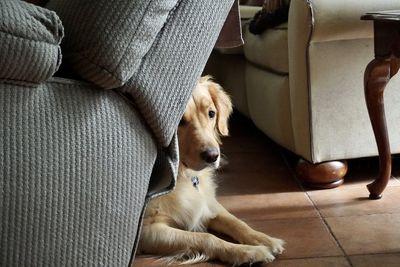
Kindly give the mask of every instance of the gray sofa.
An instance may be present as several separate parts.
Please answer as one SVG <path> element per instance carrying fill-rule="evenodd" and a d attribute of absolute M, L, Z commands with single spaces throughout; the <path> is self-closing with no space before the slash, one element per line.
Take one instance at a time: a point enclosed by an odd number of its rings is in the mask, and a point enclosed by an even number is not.
<path fill-rule="evenodd" d="M 108 1 L 53 0 L 44 8 L 15 0 L 1 0 L 0 8 L 0 266 L 128 266 L 134 255 L 143 210 L 148 200 L 173 189 L 178 159 L 176 136 L 176 129 L 192 89 L 201 73 L 233 1 L 138 1 L 130 0 Z M 65 65 L 62 77 L 54 76 L 62 61 Z"/>

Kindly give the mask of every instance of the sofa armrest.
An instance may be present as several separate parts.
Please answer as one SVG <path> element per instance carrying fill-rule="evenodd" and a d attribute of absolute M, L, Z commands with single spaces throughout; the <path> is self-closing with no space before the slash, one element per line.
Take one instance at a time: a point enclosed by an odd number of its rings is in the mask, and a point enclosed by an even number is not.
<path fill-rule="evenodd" d="M 61 62 L 61 51 L 59 45 L 63 36 L 63 28 L 61 22 L 55 13 L 40 7 L 22 1 L 2 0 L 0 3 L 0 79 L 12 82 L 31 84 L 36 84 L 44 81 L 51 77 L 57 70 Z"/>
<path fill-rule="evenodd" d="M 252 19 L 258 11 L 259 11 L 263 8 L 260 6 L 256 6 L 240 5 L 239 9 L 240 11 L 240 16 L 242 20 L 245 19 Z"/>
<path fill-rule="evenodd" d="M 396 0 L 372 0 L 358 1 L 338 0 L 334 1 L 318 0 L 302 0 L 298 1 L 292 1 L 290 8 L 289 24 L 295 25 L 298 21 L 293 21 L 297 16 L 294 15 L 298 12 L 310 12 L 311 15 L 309 23 L 312 28 L 311 42 L 318 42 L 354 39 L 373 38 L 373 28 L 371 22 L 361 21 L 360 18 L 363 14 L 373 11 L 400 9 L 400 2 Z M 308 6 L 308 9 L 299 8 L 299 5 Z"/>

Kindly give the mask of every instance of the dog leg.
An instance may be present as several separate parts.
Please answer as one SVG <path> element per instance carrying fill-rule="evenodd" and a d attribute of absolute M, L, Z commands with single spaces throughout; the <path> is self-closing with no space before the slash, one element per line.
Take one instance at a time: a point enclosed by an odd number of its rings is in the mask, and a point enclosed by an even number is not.
<path fill-rule="evenodd" d="M 257 246 L 230 243 L 208 233 L 196 232 L 191 232 L 173 228 L 163 223 L 154 223 L 143 227 L 140 243 L 140 248 L 141 252 L 151 254 L 157 254 L 165 256 L 170 256 L 171 263 L 175 261 L 185 264 L 190 264 L 203 261 L 210 259 L 215 259 L 235 265 L 240 265 L 245 263 L 266 262 L 270 262 L 275 259 L 269 248 L 261 245 Z"/>
<path fill-rule="evenodd" d="M 237 241 L 242 244 L 253 245 L 261 245 L 269 247 L 274 254 L 281 254 L 285 248 L 283 246 L 285 242 L 283 240 L 271 237 L 263 233 L 256 231 L 227 211 L 222 205 L 218 203 L 218 211 L 217 216 L 210 221 L 208 227 L 213 230 L 217 232 L 225 234 L 231 237 Z"/>

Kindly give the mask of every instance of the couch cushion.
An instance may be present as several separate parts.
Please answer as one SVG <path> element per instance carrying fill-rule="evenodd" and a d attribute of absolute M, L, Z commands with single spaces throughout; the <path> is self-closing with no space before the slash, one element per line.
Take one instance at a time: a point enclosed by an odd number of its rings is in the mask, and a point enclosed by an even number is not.
<path fill-rule="evenodd" d="M 6 0 L 0 1 L 0 79 L 16 82 L 37 83 L 44 81 L 53 75 L 60 65 L 61 59 L 61 51 L 59 45 L 63 36 L 63 28 L 59 19 L 55 13 L 40 7 L 20 1 Z"/>
<path fill-rule="evenodd" d="M 104 88 L 115 88 L 124 85 L 133 75 L 138 68 L 143 57 L 147 53 L 167 19 L 169 13 L 177 3 L 177 0 L 156 1 L 124 0 L 111 1 L 107 0 L 51 0 L 47 7 L 57 12 L 65 25 L 66 37 L 63 46 L 65 59 L 77 73 L 85 79 L 95 83 Z"/>
<path fill-rule="evenodd" d="M 250 115 L 253 121 L 257 126 L 261 130 L 273 140 L 286 148 L 293 151 L 295 147 L 293 132 L 289 84 L 289 79 L 288 75 L 278 75 L 261 69 L 249 63 L 246 67 L 246 88 L 248 104 Z"/>
<path fill-rule="evenodd" d="M 288 74 L 288 45 L 287 22 L 277 27 L 268 30 L 259 35 L 255 35 L 249 32 L 247 25 L 244 30 L 244 37 L 245 41 L 244 48 L 244 53 L 247 59 L 251 62 L 261 67 L 280 73 Z"/>
<path fill-rule="evenodd" d="M 205 0 L 203 1 L 183 1 L 171 12 L 170 17 L 149 51 L 143 59 L 136 73 L 120 90 L 130 95 L 161 145 L 165 147 L 169 146 L 179 124 L 192 91 L 203 70 L 230 9 L 234 0 L 217 1 L 213 0 Z"/>

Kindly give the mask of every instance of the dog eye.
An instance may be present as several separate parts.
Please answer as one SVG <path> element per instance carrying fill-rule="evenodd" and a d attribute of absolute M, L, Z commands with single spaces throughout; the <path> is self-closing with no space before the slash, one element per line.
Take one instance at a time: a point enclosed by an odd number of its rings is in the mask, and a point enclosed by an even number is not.
<path fill-rule="evenodd" d="M 210 110 L 208 113 L 208 114 L 210 118 L 214 118 L 215 116 L 215 111 Z"/>

